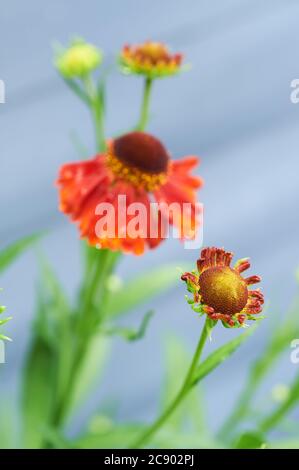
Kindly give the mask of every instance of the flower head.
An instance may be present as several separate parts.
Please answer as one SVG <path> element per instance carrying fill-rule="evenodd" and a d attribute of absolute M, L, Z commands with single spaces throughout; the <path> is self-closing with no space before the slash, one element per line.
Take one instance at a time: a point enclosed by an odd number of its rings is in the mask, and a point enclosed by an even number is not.
<path fill-rule="evenodd" d="M 147 41 L 137 45 L 125 45 L 120 55 L 120 63 L 124 73 L 137 74 L 143 75 L 151 79 L 160 78 L 177 74 L 180 71 L 183 57 L 182 54 L 178 53 L 172 54 L 166 45 L 158 42 Z"/>
<path fill-rule="evenodd" d="M 60 209 L 79 225 L 81 237 L 86 238 L 90 244 L 106 248 L 142 255 L 146 247 L 154 248 L 163 240 L 168 223 L 176 226 L 182 239 L 194 237 L 198 222 L 198 208 L 196 202 L 196 190 L 202 186 L 202 180 L 198 177 L 190 175 L 190 171 L 199 163 L 198 157 L 190 156 L 178 161 L 173 161 L 162 143 L 154 136 L 141 132 L 132 132 L 110 141 L 106 152 L 86 161 L 67 164 L 61 167 L 57 183 L 59 188 L 60 202 Z M 107 235 L 107 227 L 103 227 L 98 219 L 100 204 L 111 204 L 114 210 L 107 223 L 113 225 L 114 235 Z M 132 226 L 136 217 L 136 209 L 143 212 L 138 221 L 139 229 L 132 234 Z M 126 213 L 121 213 L 123 208 L 119 206 L 120 197 L 126 197 Z M 189 217 L 185 217 L 182 209 L 185 203 L 190 208 Z M 152 232 L 152 221 L 156 222 L 156 231 Z M 133 212 L 128 209 L 135 204 Z M 154 200 L 158 205 L 150 204 Z"/>
<path fill-rule="evenodd" d="M 230 252 L 226 252 L 224 249 L 212 247 L 203 249 L 200 258 L 197 262 L 197 271 L 182 274 L 182 280 L 186 282 L 189 290 L 193 295 L 193 299 L 189 300 L 194 310 L 199 313 L 206 314 L 213 320 L 221 320 L 225 327 L 241 327 L 247 319 L 252 320 L 256 319 L 255 315 L 261 313 L 264 300 L 263 294 L 258 289 L 252 290 L 248 287 L 261 281 L 259 276 L 242 277 L 242 273 L 250 267 L 250 263 L 248 258 L 241 259 L 231 268 L 231 262 L 234 255 Z"/>
<path fill-rule="evenodd" d="M 61 74 L 63 76 L 68 79 L 75 78 L 83 78 L 98 67 L 101 63 L 102 59 L 102 54 L 101 50 L 90 44 L 82 40 L 76 40 L 66 49 L 59 51 L 55 59 L 55 65 Z"/>

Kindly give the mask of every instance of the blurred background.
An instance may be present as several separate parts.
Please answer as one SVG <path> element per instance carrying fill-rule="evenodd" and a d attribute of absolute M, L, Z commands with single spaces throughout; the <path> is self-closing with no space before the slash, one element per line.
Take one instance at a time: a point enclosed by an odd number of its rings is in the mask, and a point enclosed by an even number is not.
<path fill-rule="evenodd" d="M 78 158 L 73 142 L 77 134 L 92 156 L 94 149 L 93 129 L 87 111 L 65 86 L 52 66 L 52 45 L 56 40 L 65 45 L 72 36 L 80 36 L 104 49 L 107 64 L 113 65 L 117 53 L 124 43 L 132 43 L 150 39 L 167 42 L 175 51 L 182 51 L 192 70 L 178 77 L 157 81 L 154 86 L 149 131 L 161 138 L 175 158 L 189 154 L 201 155 L 200 175 L 205 179 L 205 186 L 199 196 L 205 207 L 204 244 L 222 246 L 236 253 L 236 257 L 252 257 L 252 274 L 262 274 L 269 316 L 275 311 L 284 316 L 296 290 L 295 271 L 299 264 L 298 173 L 299 106 L 290 102 L 290 82 L 299 76 L 298 48 L 299 34 L 298 25 L 299 5 L 297 0 L 208 0 L 192 1 L 164 0 L 86 1 L 54 0 L 50 2 L 1 0 L 0 35 L 0 77 L 6 84 L 6 103 L 0 105 L 0 175 L 0 247 L 27 234 L 46 229 L 48 234 L 40 244 L 71 296 L 81 275 L 77 231 L 57 209 L 57 196 L 54 183 L 60 164 Z M 157 311 L 144 340 L 132 344 L 116 338 L 102 381 L 70 427 L 71 434 L 79 431 L 90 413 L 109 401 L 118 403 L 118 420 L 149 420 L 155 415 L 164 373 L 164 341 L 168 334 L 175 333 L 185 342 L 190 352 L 194 349 L 202 324 L 184 302 L 185 287 L 178 281 L 176 288 L 124 318 L 124 324 L 135 327 L 149 306 Z M 5 331 L 14 339 L 7 347 L 6 364 L 0 366 L 1 400 L 18 400 L 18 388 L 33 315 L 38 272 L 35 254 L 31 252 L 22 257 L 0 279 L 2 302 L 14 318 Z M 249 363 L 260 354 L 271 328 L 271 318 L 263 321 L 257 333 L 232 358 L 204 381 L 208 398 L 207 411 L 211 427 L 216 428 L 227 414 L 244 382 Z M 107 132 L 109 136 L 131 127 L 138 119 L 143 79 L 122 76 L 114 66 L 108 81 L 108 101 Z M 139 258 L 126 255 L 119 268 L 119 274 L 125 279 L 165 262 L 195 262 L 198 252 L 184 249 L 179 242 L 170 239 L 158 249 Z M 261 389 L 260 404 L 268 401 L 273 385 L 287 381 L 299 367 L 291 364 L 288 352 L 273 375 Z M 206 353 L 238 333 L 219 327 L 214 331 L 212 343 L 207 346 Z"/>

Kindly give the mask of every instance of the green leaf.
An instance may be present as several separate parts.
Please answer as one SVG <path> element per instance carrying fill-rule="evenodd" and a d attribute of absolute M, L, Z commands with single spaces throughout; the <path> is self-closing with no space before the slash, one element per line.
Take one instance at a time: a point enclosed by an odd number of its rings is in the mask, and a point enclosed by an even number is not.
<path fill-rule="evenodd" d="M 251 327 L 248 331 L 236 337 L 224 345 L 217 349 L 202 362 L 198 367 L 194 374 L 192 385 L 194 385 L 201 380 L 229 357 L 233 353 L 238 349 L 241 345 L 252 333 L 255 329 L 255 327 Z"/>
<path fill-rule="evenodd" d="M 132 424 L 118 425 L 114 424 L 108 416 L 100 415 L 96 415 L 92 419 L 88 427 L 88 431 L 76 438 L 71 440 L 66 440 L 57 430 L 49 428 L 46 431 L 47 439 L 53 447 L 58 448 L 83 449 L 113 449 L 128 448 L 130 443 L 137 438 L 138 434 L 144 431 L 145 427 L 141 425 Z"/>
<path fill-rule="evenodd" d="M 83 88 L 73 79 L 64 78 L 64 81 L 69 88 L 88 106 L 90 106 L 90 99 L 89 97 Z"/>
<path fill-rule="evenodd" d="M 170 264 L 159 267 L 139 276 L 136 278 L 126 283 L 122 288 L 115 292 L 109 298 L 107 310 L 109 316 L 116 316 L 131 310 L 155 296 L 172 287 L 179 284 L 180 275 L 178 271 L 178 267 L 179 263 L 175 264 Z"/>
<path fill-rule="evenodd" d="M 8 337 L 2 334 L 0 334 L 0 340 L 12 341 L 11 338 Z"/>
<path fill-rule="evenodd" d="M 1 326 L 5 324 L 13 318 L 11 316 L 3 319 L 0 319 L 0 326 Z M 0 333 L 0 340 L 6 340 L 10 341 L 12 340 L 8 337 Z M 6 309 L 6 307 L 0 305 L 0 315 L 4 313 Z M 2 290 L 1 288 L 0 291 Z"/>
<path fill-rule="evenodd" d="M 190 362 L 190 356 L 187 351 L 185 346 L 180 339 L 172 335 L 167 338 L 165 346 L 166 346 L 165 383 L 163 388 L 162 405 L 162 411 L 166 408 L 168 403 L 176 396 L 180 389 Z M 199 438 L 198 433 L 204 433 L 206 439 L 209 433 L 204 414 L 204 402 L 202 390 L 195 386 L 189 393 L 180 407 L 178 407 L 166 423 L 165 428 L 170 428 L 183 431 L 184 426 L 187 422 L 196 433 L 198 440 Z"/>
<path fill-rule="evenodd" d="M 262 432 L 268 432 L 272 429 L 277 426 L 277 425 L 287 414 L 294 406 L 298 404 L 299 400 L 299 373 L 295 378 L 289 389 L 289 393 L 286 399 L 265 418 L 260 424 L 260 428 Z"/>
<path fill-rule="evenodd" d="M 0 320 L 0 326 L 6 323 L 12 319 L 12 317 L 8 317 L 2 320 Z"/>
<path fill-rule="evenodd" d="M 144 316 L 138 329 L 127 328 L 119 327 L 114 327 L 103 329 L 103 332 L 107 335 L 118 335 L 124 338 L 125 340 L 130 341 L 136 341 L 141 339 L 145 336 L 149 323 L 151 319 L 154 314 L 154 311 L 150 310 Z"/>
<path fill-rule="evenodd" d="M 110 348 L 110 341 L 106 339 L 103 335 L 99 334 L 94 336 L 91 340 L 89 348 L 83 363 L 80 365 L 80 380 L 77 381 L 72 400 L 68 412 L 69 415 L 77 409 L 81 405 L 93 388 L 99 384 L 99 379 L 103 371 Z"/>
<path fill-rule="evenodd" d="M 251 432 L 246 432 L 242 434 L 242 435 L 238 437 L 233 447 L 237 449 L 259 449 L 268 447 L 267 441 L 266 440 L 264 436 L 260 433 L 256 431 L 249 431 Z"/>
<path fill-rule="evenodd" d="M 211 436 L 207 433 L 191 432 L 188 430 L 179 431 L 169 427 L 165 426 L 159 430 L 159 431 L 156 435 L 152 437 L 150 444 L 151 448 L 170 449 L 213 449 L 226 448 L 221 442 L 217 441 Z"/>
<path fill-rule="evenodd" d="M 299 310 L 299 298 L 297 295 L 290 310 L 287 315 L 286 319 L 282 322 L 280 317 L 281 313 L 272 316 L 272 322 L 275 328 L 263 353 L 257 360 L 252 367 L 249 380 L 254 386 L 256 388 L 263 378 L 274 365 L 277 361 L 279 357 L 289 345 L 293 338 L 299 337 L 299 326 L 297 321 Z"/>
<path fill-rule="evenodd" d="M 0 252 L 0 273 L 5 269 L 19 256 L 28 248 L 36 242 L 41 236 L 41 234 L 35 234 L 37 235 L 32 235 L 24 238 L 10 245 Z"/>
<path fill-rule="evenodd" d="M 43 255 L 39 254 L 38 258 L 40 267 L 40 279 L 38 291 L 38 309 L 34 324 L 34 328 L 36 335 L 42 337 L 44 341 L 53 347 L 58 344 L 64 334 L 67 336 L 71 335 L 70 320 L 69 316 L 71 311 L 68 301 L 57 277 L 52 268 Z M 63 341 L 67 340 L 63 337 Z"/>
<path fill-rule="evenodd" d="M 24 442 L 23 444 L 25 448 L 40 448 L 43 443 L 43 439 L 42 430 L 49 420 L 53 402 L 53 389 L 56 363 L 55 356 L 50 348 L 41 338 L 36 337 L 30 349 L 26 362 L 24 370 L 22 399 L 23 421 L 23 430 Z"/>
<path fill-rule="evenodd" d="M 1 424 L 0 429 L 0 449 L 12 449 L 18 447 L 18 432 L 16 428 L 16 412 L 11 401 L 8 402 L 1 400 L 1 404 L 0 413 L 2 426 Z"/>
<path fill-rule="evenodd" d="M 135 440 L 138 436 L 140 432 L 144 431 L 145 427 L 138 425 L 131 425 L 127 425 L 111 426 L 110 428 L 94 433 L 89 433 L 72 442 L 72 446 L 76 448 L 83 449 L 98 449 L 102 448 L 107 449 L 128 448 L 131 442 Z"/>
<path fill-rule="evenodd" d="M 272 321 L 275 326 L 274 331 L 265 349 L 253 364 L 248 375 L 248 379 L 232 412 L 222 426 L 218 434 L 221 439 L 227 439 L 231 433 L 236 427 L 239 422 L 245 417 L 250 409 L 250 404 L 262 380 L 269 371 L 275 364 L 281 355 L 290 344 L 291 340 L 295 337 L 299 336 L 298 316 L 299 306 L 299 299 L 297 297 L 283 324 L 278 316 L 272 315 Z"/>
<path fill-rule="evenodd" d="M 70 348 L 65 346 L 71 334 L 69 319 L 69 308 L 62 289 L 53 271 L 44 258 L 40 257 L 41 271 L 38 301 L 31 345 L 26 360 L 24 369 L 22 399 L 24 445 L 28 448 L 40 448 L 44 443 L 43 429 L 49 424 L 54 405 L 54 399 L 62 391 L 56 387 L 58 374 L 67 377 L 66 361 L 70 354 L 64 355 L 63 361 L 58 361 L 62 346 L 66 347 L 68 353 Z"/>

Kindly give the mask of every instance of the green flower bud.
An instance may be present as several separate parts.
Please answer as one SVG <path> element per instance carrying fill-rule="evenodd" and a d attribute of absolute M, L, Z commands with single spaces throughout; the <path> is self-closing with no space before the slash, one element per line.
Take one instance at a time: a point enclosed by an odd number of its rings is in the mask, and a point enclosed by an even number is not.
<path fill-rule="evenodd" d="M 68 79 L 75 78 L 83 78 L 99 67 L 102 61 L 102 51 L 93 45 L 81 40 L 76 40 L 67 48 L 58 52 L 55 59 L 55 66 L 63 77 Z"/>

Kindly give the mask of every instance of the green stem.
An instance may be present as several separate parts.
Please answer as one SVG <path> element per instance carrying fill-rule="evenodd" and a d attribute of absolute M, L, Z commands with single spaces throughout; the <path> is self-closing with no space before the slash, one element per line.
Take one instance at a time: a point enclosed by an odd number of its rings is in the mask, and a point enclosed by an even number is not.
<path fill-rule="evenodd" d="M 107 288 L 106 281 L 114 268 L 120 254 L 108 250 L 104 250 L 100 260 L 94 253 L 96 266 L 93 266 L 93 272 L 91 281 L 88 287 L 87 292 L 83 297 L 83 302 L 78 313 L 75 334 L 76 341 L 71 365 L 68 377 L 67 385 L 62 398 L 56 406 L 53 416 L 52 424 L 56 427 L 60 427 L 64 421 L 72 401 L 73 394 L 75 390 L 77 381 L 80 375 L 81 368 L 87 353 L 89 349 L 90 341 L 94 333 L 98 331 L 98 325 L 104 320 L 107 297 Z M 101 304 L 95 312 L 95 305 L 101 301 Z"/>
<path fill-rule="evenodd" d="M 192 380 L 195 371 L 197 367 L 206 341 L 209 335 L 211 328 L 210 324 L 208 319 L 206 319 L 199 341 L 190 366 L 183 384 L 180 390 L 174 399 L 170 404 L 160 416 L 144 433 L 132 446 L 132 448 L 138 448 L 143 447 L 154 434 L 160 429 L 175 410 L 181 403 L 192 387 Z"/>
<path fill-rule="evenodd" d="M 97 152 L 101 152 L 105 150 L 106 146 L 105 134 L 104 123 L 104 109 L 102 97 L 95 85 L 90 75 L 84 78 L 84 83 L 86 92 L 89 99 L 89 106 L 92 116 L 94 124 L 96 144 L 96 148 Z"/>
<path fill-rule="evenodd" d="M 51 418 L 51 425 L 59 429 L 63 425 L 69 409 L 84 360 L 89 349 L 90 343 L 94 333 L 98 330 L 98 324 L 104 321 L 104 316 L 108 293 L 106 282 L 116 263 L 119 254 L 106 250 L 101 250 L 101 256 L 99 256 L 95 249 L 92 254 L 89 248 L 85 250 L 86 262 L 83 288 L 81 289 L 80 296 L 79 308 L 74 316 L 75 326 L 73 333 L 73 348 L 66 350 L 62 347 L 60 362 L 64 364 L 64 357 L 71 354 L 70 364 L 65 368 L 63 375 L 58 376 L 57 390 L 62 390 L 56 398 Z M 106 147 L 104 125 L 104 110 L 103 95 L 99 88 L 97 89 L 90 75 L 85 77 L 83 81 L 84 89 L 73 83 L 68 83 L 77 94 L 87 105 L 91 112 L 95 128 L 96 148 L 97 152 L 103 152 Z M 61 385 L 63 380 L 66 385 Z M 45 441 L 45 447 L 49 446 Z"/>
<path fill-rule="evenodd" d="M 149 117 L 149 109 L 150 97 L 152 88 L 153 80 L 150 78 L 146 78 L 144 85 L 143 97 L 139 122 L 137 126 L 137 130 L 142 131 L 144 131 L 147 125 Z"/>
<path fill-rule="evenodd" d="M 97 99 L 91 104 L 91 109 L 94 121 L 95 128 L 96 146 L 97 151 L 100 152 L 104 151 L 106 147 L 105 134 L 104 128 L 103 109 L 100 98 L 98 96 Z"/>
<path fill-rule="evenodd" d="M 273 411 L 270 415 L 263 419 L 259 426 L 259 430 L 263 433 L 267 433 L 273 429 L 286 415 L 298 402 L 299 392 L 299 376 L 297 376 L 291 386 L 290 393 L 289 397 Z"/>

